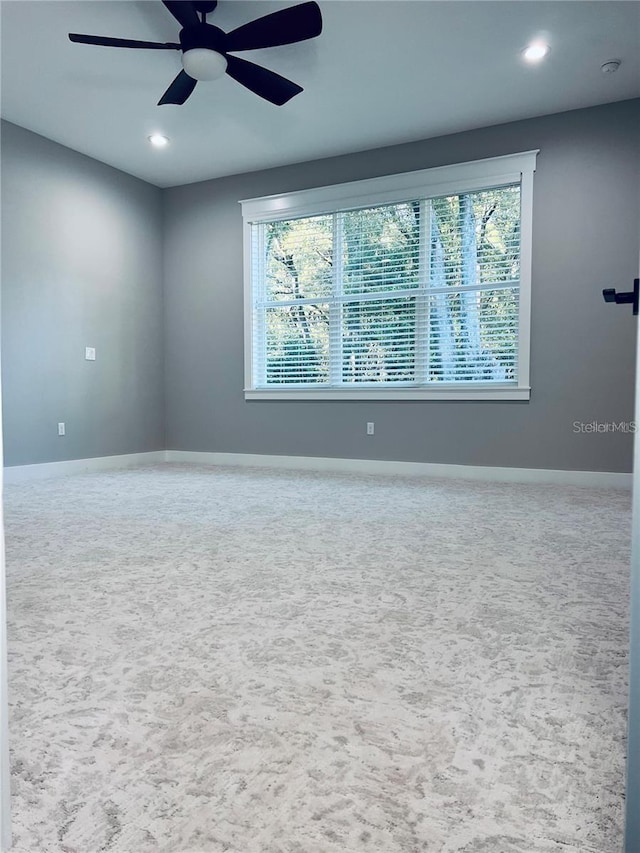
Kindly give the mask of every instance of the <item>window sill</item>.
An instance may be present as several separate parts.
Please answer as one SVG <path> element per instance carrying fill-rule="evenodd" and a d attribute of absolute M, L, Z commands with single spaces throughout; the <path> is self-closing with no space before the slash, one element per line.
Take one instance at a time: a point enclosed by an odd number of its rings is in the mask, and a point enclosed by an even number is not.
<path fill-rule="evenodd" d="M 524 401 L 530 400 L 530 388 L 512 386 L 447 388 L 438 389 L 412 388 L 338 388 L 309 388 L 287 389 L 278 388 L 258 389 L 244 389 L 245 400 L 280 400 L 297 401 L 306 400 L 311 401 L 328 400 L 337 401 L 341 400 L 352 401 L 358 400 L 393 401 Z"/>

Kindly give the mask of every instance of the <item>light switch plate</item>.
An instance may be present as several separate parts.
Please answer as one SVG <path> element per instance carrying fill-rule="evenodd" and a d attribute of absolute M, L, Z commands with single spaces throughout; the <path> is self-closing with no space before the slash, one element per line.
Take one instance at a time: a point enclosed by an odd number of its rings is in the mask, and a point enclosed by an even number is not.
<path fill-rule="evenodd" d="M 85 350 L 85 360 L 96 360 L 96 351 L 94 347 L 86 347 Z"/>

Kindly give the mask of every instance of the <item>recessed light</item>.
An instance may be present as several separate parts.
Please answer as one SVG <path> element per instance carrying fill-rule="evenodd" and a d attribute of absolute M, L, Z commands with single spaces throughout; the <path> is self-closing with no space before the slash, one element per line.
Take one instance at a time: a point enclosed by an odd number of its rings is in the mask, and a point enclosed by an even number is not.
<path fill-rule="evenodd" d="M 153 134 L 148 137 L 149 142 L 154 146 L 159 148 L 167 146 L 169 142 L 169 138 L 163 135 L 159 134 Z"/>
<path fill-rule="evenodd" d="M 549 51 L 549 46 L 543 42 L 537 41 L 533 42 L 524 49 L 523 54 L 524 59 L 528 62 L 533 63 L 540 61 L 546 56 Z"/>

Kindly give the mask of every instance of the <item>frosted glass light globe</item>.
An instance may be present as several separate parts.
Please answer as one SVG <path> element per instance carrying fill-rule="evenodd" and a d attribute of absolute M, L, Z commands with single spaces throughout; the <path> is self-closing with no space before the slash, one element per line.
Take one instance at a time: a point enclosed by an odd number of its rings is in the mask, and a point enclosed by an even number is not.
<path fill-rule="evenodd" d="M 194 79 L 200 81 L 217 79 L 223 75 L 227 68 L 227 61 L 225 57 L 216 51 L 206 48 L 193 48 L 184 52 L 182 58 L 183 67 L 186 73 Z"/>

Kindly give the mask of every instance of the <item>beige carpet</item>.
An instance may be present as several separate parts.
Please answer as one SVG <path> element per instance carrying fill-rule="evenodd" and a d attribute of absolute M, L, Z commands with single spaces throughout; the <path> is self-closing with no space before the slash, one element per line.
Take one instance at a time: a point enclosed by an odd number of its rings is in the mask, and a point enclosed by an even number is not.
<path fill-rule="evenodd" d="M 621 844 L 625 737 L 630 499 L 623 491 L 170 466 L 87 475 L 6 488 L 14 828 L 16 852 L 212 853 L 618 853 Z"/>

